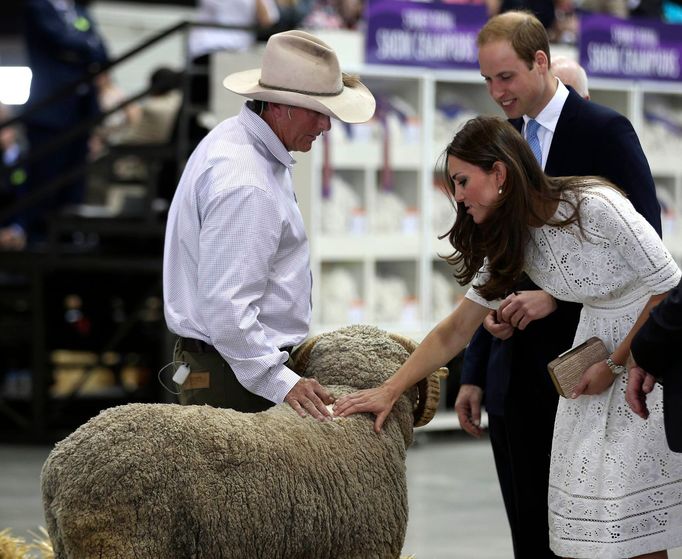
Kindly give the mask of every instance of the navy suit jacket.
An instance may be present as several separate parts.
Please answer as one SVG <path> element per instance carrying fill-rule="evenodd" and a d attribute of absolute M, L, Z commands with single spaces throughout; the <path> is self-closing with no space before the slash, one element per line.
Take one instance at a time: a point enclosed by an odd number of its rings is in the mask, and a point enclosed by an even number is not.
<path fill-rule="evenodd" d="M 664 419 L 668 444 L 673 451 L 682 452 L 682 366 L 679 352 L 682 347 L 682 281 L 668 295 L 662 302 L 653 309 L 648 319 L 632 340 L 631 350 L 636 362 L 645 370 L 663 381 Z"/>
<path fill-rule="evenodd" d="M 85 76 L 92 64 L 105 64 L 108 59 L 106 49 L 85 7 L 76 4 L 71 10 L 49 0 L 24 0 L 24 36 L 29 62 L 33 75 L 31 83 L 28 106 L 49 96 L 62 87 Z M 73 94 L 27 116 L 27 123 L 57 130 L 65 129 L 86 118 L 96 115 L 98 110 L 97 93 L 93 86 L 84 85 Z"/>
<path fill-rule="evenodd" d="M 546 175 L 555 176 L 575 176 L 598 175 L 607 178 L 624 191 L 634 206 L 654 227 L 661 234 L 660 206 L 656 197 L 655 186 L 648 163 L 634 129 L 627 118 L 611 109 L 583 99 L 570 87 L 569 94 L 560 115 L 553 137 L 545 168 Z M 461 378 L 462 383 L 478 385 L 485 389 L 486 407 L 489 413 L 503 415 L 507 389 L 513 369 L 519 369 L 520 374 L 532 375 L 533 382 L 547 383 L 548 391 L 554 391 L 546 367 L 549 361 L 572 346 L 581 308 L 580 304 L 557 301 L 558 309 L 546 318 L 533 322 L 523 331 L 517 330 L 509 340 L 503 341 L 493 337 L 481 327 L 475 334 L 466 351 Z M 529 279 L 527 284 L 517 286 L 518 290 L 538 288 Z M 521 132 L 523 122 L 522 118 L 509 121 Z"/>

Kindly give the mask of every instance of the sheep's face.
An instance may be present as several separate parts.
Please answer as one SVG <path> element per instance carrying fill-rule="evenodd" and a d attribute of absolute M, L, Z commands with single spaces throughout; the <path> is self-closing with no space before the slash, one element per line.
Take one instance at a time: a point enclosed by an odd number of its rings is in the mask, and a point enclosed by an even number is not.
<path fill-rule="evenodd" d="M 355 325 L 320 336 L 311 352 L 306 375 L 315 377 L 322 385 L 343 385 L 358 389 L 364 389 L 378 386 L 390 377 L 410 355 L 401 345 L 392 339 L 384 332 L 375 327 Z"/>

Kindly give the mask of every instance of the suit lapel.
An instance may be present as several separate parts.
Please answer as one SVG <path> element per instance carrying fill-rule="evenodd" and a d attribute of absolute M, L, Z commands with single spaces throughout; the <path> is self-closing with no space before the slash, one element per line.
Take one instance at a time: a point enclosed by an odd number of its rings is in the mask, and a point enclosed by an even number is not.
<path fill-rule="evenodd" d="M 564 169 L 568 166 L 575 167 L 575 161 L 570 161 L 575 153 L 577 132 L 574 122 L 579 116 L 581 104 L 589 102 L 581 98 L 572 88 L 568 87 L 569 94 L 562 108 L 552 140 L 544 170 L 548 176 L 558 176 L 570 174 Z M 510 123 L 521 133 L 523 129 L 523 118 L 509 119 Z"/>
<path fill-rule="evenodd" d="M 574 139 L 575 131 L 574 121 L 578 116 L 580 104 L 585 101 L 569 86 L 569 94 L 562 108 L 552 140 L 545 166 L 545 173 L 550 176 L 558 176 L 567 174 L 564 169 L 566 165 L 567 159 L 571 157 L 575 149 Z"/>

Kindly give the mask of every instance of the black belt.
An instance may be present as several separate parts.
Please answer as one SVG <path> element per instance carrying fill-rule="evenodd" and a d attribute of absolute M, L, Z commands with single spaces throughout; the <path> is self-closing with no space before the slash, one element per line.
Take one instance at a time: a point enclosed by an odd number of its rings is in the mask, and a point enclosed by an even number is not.
<path fill-rule="evenodd" d="M 178 347 L 180 351 L 187 351 L 191 353 L 218 353 L 215 347 L 201 340 L 189 338 L 179 337 Z M 293 346 L 288 346 L 279 348 L 280 350 L 291 354 L 293 350 Z"/>
<path fill-rule="evenodd" d="M 189 338 L 180 337 L 178 346 L 181 351 L 187 351 L 191 353 L 218 353 L 215 347 L 201 340 Z"/>

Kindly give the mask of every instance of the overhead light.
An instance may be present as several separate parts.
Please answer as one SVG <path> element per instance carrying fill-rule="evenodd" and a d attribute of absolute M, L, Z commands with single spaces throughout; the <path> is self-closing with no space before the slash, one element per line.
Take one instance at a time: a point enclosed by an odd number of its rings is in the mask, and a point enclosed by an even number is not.
<path fill-rule="evenodd" d="M 7 105 L 23 105 L 28 100 L 32 75 L 31 69 L 26 66 L 0 66 L 0 103 Z"/>

